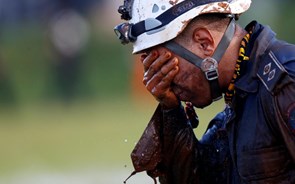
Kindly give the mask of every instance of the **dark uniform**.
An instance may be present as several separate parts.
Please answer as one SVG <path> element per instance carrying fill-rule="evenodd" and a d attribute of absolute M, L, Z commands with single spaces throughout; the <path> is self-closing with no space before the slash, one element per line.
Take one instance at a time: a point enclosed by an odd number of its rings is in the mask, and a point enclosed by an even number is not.
<path fill-rule="evenodd" d="M 250 59 L 242 67 L 242 75 L 235 83 L 236 92 L 232 104 L 227 106 L 224 111 L 218 114 L 209 124 L 208 129 L 201 140 L 197 140 L 185 113 L 182 107 L 168 111 L 163 111 L 159 105 L 157 109 L 140 140 L 131 154 L 136 171 L 145 171 L 154 178 L 160 176 L 161 184 L 196 184 L 201 183 L 208 184 L 212 183 L 217 184 L 295 184 L 295 46 L 276 39 L 275 34 L 269 27 L 265 27 L 253 21 L 246 29 L 254 26 L 253 32 L 247 50 Z"/>

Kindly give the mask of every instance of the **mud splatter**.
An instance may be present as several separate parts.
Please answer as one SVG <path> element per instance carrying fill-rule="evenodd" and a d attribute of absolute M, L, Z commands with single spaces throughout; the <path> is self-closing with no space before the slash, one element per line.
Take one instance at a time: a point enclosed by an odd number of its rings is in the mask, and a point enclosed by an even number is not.
<path fill-rule="evenodd" d="M 230 8 L 229 4 L 224 2 L 221 2 L 216 4 L 213 3 L 212 5 L 212 3 L 205 6 L 201 12 L 204 13 L 213 13 L 217 12 L 224 13 L 228 13 L 230 12 Z"/>
<path fill-rule="evenodd" d="M 177 4 L 179 0 L 170 0 L 169 3 L 173 6 Z"/>

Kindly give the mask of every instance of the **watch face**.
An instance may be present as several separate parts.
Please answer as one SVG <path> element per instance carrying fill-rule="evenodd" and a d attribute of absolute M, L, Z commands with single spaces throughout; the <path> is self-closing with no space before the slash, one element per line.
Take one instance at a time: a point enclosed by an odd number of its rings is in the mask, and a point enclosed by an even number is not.
<path fill-rule="evenodd" d="M 217 61 L 213 58 L 209 57 L 210 58 L 206 58 L 202 61 L 201 68 L 204 72 L 207 71 L 213 70 L 217 69 L 218 65 Z"/>

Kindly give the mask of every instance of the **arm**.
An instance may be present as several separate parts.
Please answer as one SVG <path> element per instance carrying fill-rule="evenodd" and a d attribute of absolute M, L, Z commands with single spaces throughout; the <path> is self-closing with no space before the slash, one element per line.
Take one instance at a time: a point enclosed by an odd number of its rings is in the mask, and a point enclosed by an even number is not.
<path fill-rule="evenodd" d="M 136 172 L 146 171 L 153 178 L 160 176 L 160 182 L 163 184 L 191 184 L 189 183 L 198 184 L 197 165 L 198 143 L 191 127 L 186 118 L 183 108 L 179 107 L 171 110 L 163 110 L 160 104 L 159 105 L 138 143 L 132 152 L 131 156 Z"/>
<path fill-rule="evenodd" d="M 279 110 L 279 112 L 275 112 L 278 125 L 278 129 L 291 156 L 293 160 L 293 163 L 295 163 L 295 94 L 295 82 L 293 82 L 288 85 L 286 85 L 283 89 L 275 98 L 275 103 L 274 107 Z"/>
<path fill-rule="evenodd" d="M 161 183 L 166 184 L 173 184 L 171 183 L 180 184 L 195 184 L 199 183 L 198 168 L 198 142 L 182 107 L 179 107 L 172 110 L 164 110 L 163 115 L 163 161 L 165 169 L 164 174 L 160 178 Z"/>
<path fill-rule="evenodd" d="M 153 50 L 147 55 L 143 55 L 141 59 L 144 67 L 144 77 L 143 82 L 147 89 L 155 98 L 159 103 L 158 107 L 142 136 L 131 155 L 136 172 L 145 171 L 153 178 L 160 176 L 161 183 L 166 184 L 170 184 L 174 183 L 181 184 L 197 183 L 196 168 L 197 146 L 198 144 L 190 124 L 189 124 L 182 106 L 171 88 L 172 82 L 178 71 L 178 61 L 176 57 L 172 58 L 172 54 L 168 51 L 162 48 L 157 48 L 157 50 Z"/>
<path fill-rule="evenodd" d="M 209 124 L 207 131 L 200 141 L 197 140 L 190 124 L 182 107 L 180 107 L 170 110 L 163 110 L 160 104 L 157 109 L 139 141 L 132 153 L 132 159 L 136 172 L 147 171 L 147 174 L 153 178 L 159 177 L 161 184 L 195 184 L 202 183 L 206 184 L 215 183 L 226 183 L 229 172 L 229 159 L 230 161 L 228 142 L 224 126 L 226 113 L 225 111 L 218 114 Z"/>

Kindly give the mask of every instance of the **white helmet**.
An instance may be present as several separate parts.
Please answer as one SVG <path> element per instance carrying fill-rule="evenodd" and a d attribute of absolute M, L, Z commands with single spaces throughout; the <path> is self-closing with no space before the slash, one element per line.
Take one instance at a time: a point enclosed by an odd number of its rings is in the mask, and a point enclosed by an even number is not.
<path fill-rule="evenodd" d="M 202 14 L 210 13 L 241 14 L 250 8 L 251 0 L 229 0 L 225 1 L 219 0 L 124 0 L 124 5 L 120 6 L 118 11 L 122 14 L 122 19 L 128 20 L 130 22 L 121 24 L 115 27 L 116 34 L 123 44 L 133 42 L 133 53 L 137 53 L 143 50 L 160 44 L 175 38 L 178 34 L 182 32 L 189 22 L 192 19 Z"/>

